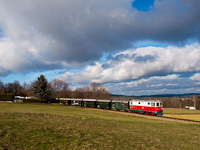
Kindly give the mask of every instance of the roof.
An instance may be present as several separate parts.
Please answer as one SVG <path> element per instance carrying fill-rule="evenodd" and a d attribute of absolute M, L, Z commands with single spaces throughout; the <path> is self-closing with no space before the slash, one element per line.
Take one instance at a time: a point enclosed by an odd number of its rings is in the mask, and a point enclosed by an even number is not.
<path fill-rule="evenodd" d="M 111 102 L 111 100 L 105 100 L 99 99 L 96 101 L 101 102 Z"/>
<path fill-rule="evenodd" d="M 83 99 L 83 101 L 96 101 L 96 99 Z"/>
<path fill-rule="evenodd" d="M 116 100 L 112 100 L 112 102 L 124 103 L 128 103 L 129 101 Z"/>
<path fill-rule="evenodd" d="M 70 100 L 70 98 L 59 98 L 59 100 Z"/>
<path fill-rule="evenodd" d="M 134 102 L 132 101 L 137 102 L 162 102 L 159 100 L 142 100 L 138 99 L 134 99 L 130 101 Z"/>
<path fill-rule="evenodd" d="M 84 99 L 71 99 L 69 100 L 76 101 L 82 101 Z"/>

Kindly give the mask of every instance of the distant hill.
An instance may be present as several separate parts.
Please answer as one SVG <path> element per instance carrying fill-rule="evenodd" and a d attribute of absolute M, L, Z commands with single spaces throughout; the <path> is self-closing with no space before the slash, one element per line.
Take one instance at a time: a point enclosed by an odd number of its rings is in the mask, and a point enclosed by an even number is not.
<path fill-rule="evenodd" d="M 200 97 L 200 93 L 189 93 L 185 94 L 166 94 L 152 95 L 146 95 L 136 96 L 132 95 L 134 96 L 119 95 L 113 94 L 112 97 L 190 97 L 194 94 L 198 96 L 199 97 Z"/>

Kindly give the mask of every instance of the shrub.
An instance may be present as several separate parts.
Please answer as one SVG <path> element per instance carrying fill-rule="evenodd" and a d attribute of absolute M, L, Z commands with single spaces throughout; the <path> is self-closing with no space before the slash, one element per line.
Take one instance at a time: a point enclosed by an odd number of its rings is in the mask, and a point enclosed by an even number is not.
<path fill-rule="evenodd" d="M 0 101 L 13 101 L 14 97 L 13 94 L 0 94 Z"/>
<path fill-rule="evenodd" d="M 41 103 L 44 102 L 40 99 L 23 99 L 23 102 L 28 103 Z"/>

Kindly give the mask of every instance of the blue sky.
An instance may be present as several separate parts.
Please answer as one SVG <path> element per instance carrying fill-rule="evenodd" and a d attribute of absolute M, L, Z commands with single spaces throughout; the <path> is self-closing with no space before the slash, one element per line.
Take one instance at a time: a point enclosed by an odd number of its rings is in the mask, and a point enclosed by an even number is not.
<path fill-rule="evenodd" d="M 200 92 L 200 23 L 199 18 L 200 12 L 199 8 L 200 0 L 161 0 L 112 0 L 108 1 L 104 0 L 86 0 L 88 1 L 79 0 L 75 1 L 71 0 L 49 1 L 30 0 L 8 1 L 0 0 L 0 33 L 4 33 L 0 38 L 0 79 L 5 83 L 17 80 L 22 84 L 25 82 L 29 83 L 37 79 L 40 74 L 44 74 L 50 82 L 53 78 L 58 78 L 69 82 L 71 90 L 77 87 L 90 86 L 91 81 L 99 82 L 109 90 L 112 94 L 138 95 L 144 95 L 172 93 L 172 94 Z"/>
<path fill-rule="evenodd" d="M 140 11 L 147 11 L 151 8 L 149 7 L 152 7 L 154 3 L 154 0 L 135 0 L 132 4 L 132 6 Z"/>

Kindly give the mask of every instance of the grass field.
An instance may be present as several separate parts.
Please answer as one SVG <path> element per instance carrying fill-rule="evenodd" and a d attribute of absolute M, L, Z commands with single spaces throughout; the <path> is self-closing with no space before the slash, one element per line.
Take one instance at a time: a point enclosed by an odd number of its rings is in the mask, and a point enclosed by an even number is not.
<path fill-rule="evenodd" d="M 182 149 L 189 150 L 187 149 L 197 150 L 200 146 L 200 124 L 186 124 L 178 122 L 170 122 L 159 120 L 135 117 L 135 116 L 116 113 L 108 111 L 103 111 L 87 108 L 63 106 L 47 104 L 16 104 L 0 103 L 0 149 Z"/>
<path fill-rule="evenodd" d="M 164 108 L 164 116 L 169 117 L 179 118 L 184 119 L 188 119 L 193 120 L 200 121 L 200 110 L 196 110 L 182 109 L 168 108 Z"/>

